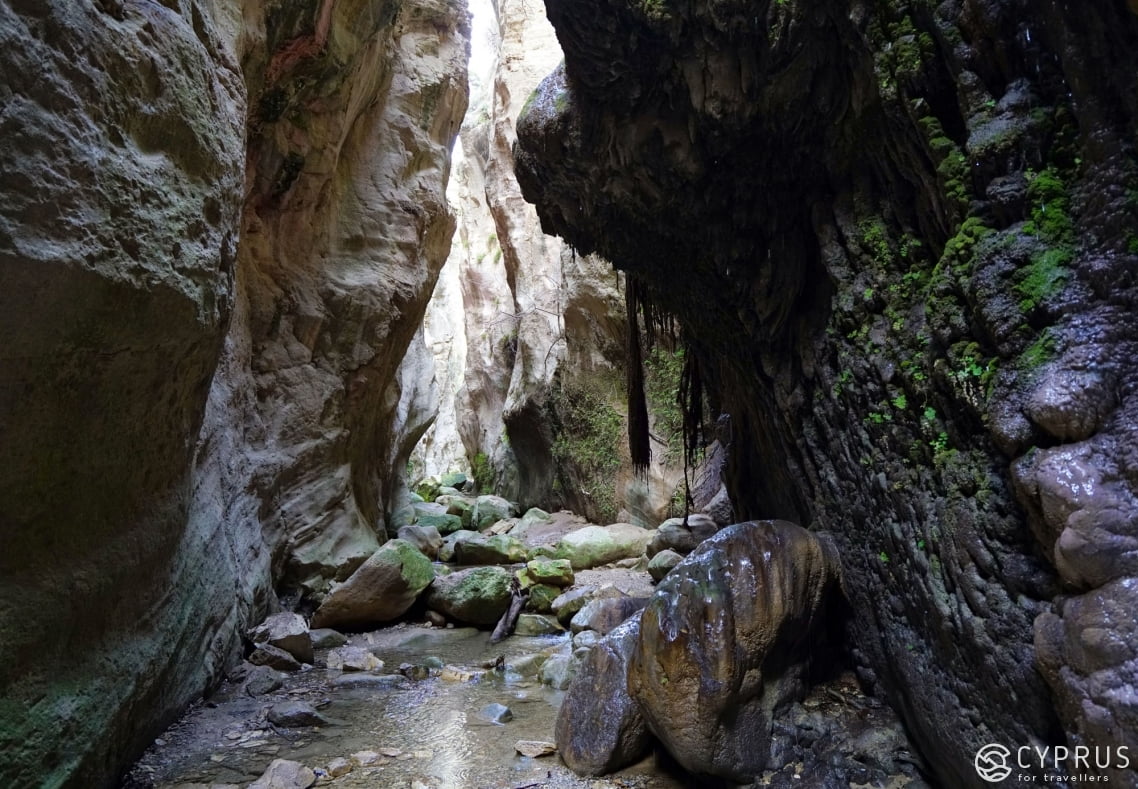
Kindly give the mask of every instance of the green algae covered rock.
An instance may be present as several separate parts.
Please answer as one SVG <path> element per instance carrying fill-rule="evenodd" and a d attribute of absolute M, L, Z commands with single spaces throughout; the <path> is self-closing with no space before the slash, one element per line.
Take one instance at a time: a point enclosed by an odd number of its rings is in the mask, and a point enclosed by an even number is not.
<path fill-rule="evenodd" d="M 437 579 L 428 593 L 426 601 L 429 608 L 459 622 L 489 627 L 495 624 L 506 610 L 511 598 L 509 586 L 512 575 L 508 570 L 494 565 L 461 570 Z"/>
<path fill-rule="evenodd" d="M 421 592 L 430 585 L 435 576 L 431 561 L 411 543 L 395 538 L 384 544 L 342 584 L 335 586 L 312 617 L 311 626 L 315 628 L 335 627 L 340 628 L 359 628 L 396 619 L 408 610 Z"/>

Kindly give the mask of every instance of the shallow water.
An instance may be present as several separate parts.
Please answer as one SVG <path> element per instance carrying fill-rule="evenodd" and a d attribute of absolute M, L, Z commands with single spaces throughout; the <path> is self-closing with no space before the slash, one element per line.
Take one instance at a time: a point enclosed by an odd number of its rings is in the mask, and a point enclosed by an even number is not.
<path fill-rule="evenodd" d="M 521 739 L 552 741 L 556 715 L 563 694 L 540 685 L 534 655 L 568 650 L 568 636 L 514 637 L 492 646 L 487 632 L 470 629 L 445 630 L 406 625 L 352 637 L 351 644 L 366 647 L 386 663 L 383 672 L 391 672 L 404 663 L 422 665 L 429 657 L 462 670 L 456 680 L 454 670 L 396 687 L 339 687 L 334 682 L 341 672 L 317 668 L 291 675 L 281 690 L 254 699 L 244 694 L 240 685 L 226 685 L 209 703 L 196 707 L 159 739 L 134 769 L 127 786 L 171 788 L 183 783 L 247 783 L 257 778 L 274 758 L 292 759 L 315 769 L 325 767 L 331 760 L 368 750 L 378 752 L 377 763 L 357 767 L 350 773 L 317 785 L 352 787 L 430 787 L 434 789 L 471 789 L 506 787 L 682 787 L 688 784 L 664 771 L 653 758 L 601 781 L 577 778 L 555 756 L 533 759 L 517 755 L 513 745 Z M 274 728 L 264 717 L 272 705 L 291 699 L 308 701 L 331 721 L 330 725 L 292 729 Z M 508 705 L 514 716 L 508 723 L 495 724 L 478 717 L 482 708 L 491 703 Z M 500 657 L 503 669 L 492 668 Z"/>

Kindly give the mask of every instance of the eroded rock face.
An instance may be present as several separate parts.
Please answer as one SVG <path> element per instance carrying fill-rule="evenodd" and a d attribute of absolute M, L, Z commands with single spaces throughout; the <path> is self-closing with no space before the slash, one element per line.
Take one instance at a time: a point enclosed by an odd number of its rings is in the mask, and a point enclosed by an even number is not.
<path fill-rule="evenodd" d="M 637 644 L 629 662 L 628 690 L 639 705 L 648 726 L 680 764 L 694 773 L 744 781 L 759 775 L 770 758 L 770 739 L 775 713 L 806 693 L 807 665 L 812 647 L 821 640 L 816 629 L 824 619 L 829 596 L 838 593 L 840 569 L 835 549 L 800 527 L 782 520 L 733 525 L 704 543 L 664 579 L 641 616 Z"/>
<path fill-rule="evenodd" d="M 241 579 L 247 557 L 202 548 L 222 534 L 221 523 L 189 523 L 193 449 L 232 304 L 243 166 L 244 93 L 235 61 L 220 43 L 206 3 L 186 2 L 176 12 L 158 4 L 60 3 L 0 2 L 0 71 L 4 73 L 0 194 L 0 431 L 5 451 L 0 466 L 0 612 L 0 751 L 0 784 L 18 786 L 106 784 L 127 753 L 141 750 L 153 728 L 202 690 L 235 645 L 237 618 L 266 582 Z M 255 533 L 233 539 L 239 554 L 257 539 Z M 185 645 L 173 659 L 170 644 Z M 235 602 L 234 588 L 248 597 Z"/>
<path fill-rule="evenodd" d="M 246 378 L 232 383 L 258 396 L 244 400 L 252 426 L 247 439 L 259 452 L 252 483 L 264 502 L 263 530 L 281 580 L 316 588 L 329 575 L 342 579 L 372 553 L 385 536 L 385 514 L 393 509 L 397 484 L 411 450 L 428 423 L 422 389 L 434 371 L 412 362 L 402 366 L 449 248 L 454 225 L 444 195 L 451 144 L 466 106 L 467 21 L 456 7 L 434 0 L 404 6 L 375 1 L 321 5 L 322 14 L 314 14 L 314 4 L 247 10 L 242 66 L 250 98 L 249 167 L 238 268 L 243 291 L 232 343 L 245 354 Z"/>
<path fill-rule="evenodd" d="M 472 102 L 463 128 L 450 195 L 459 220 L 456 241 L 426 316 L 427 335 L 444 393 L 438 421 L 427 432 L 414 458 L 427 474 L 481 463 L 489 487 L 525 504 L 565 507 L 600 522 L 626 519 L 651 526 L 668 516 L 670 499 L 681 479 L 672 386 L 649 403 L 656 425 L 655 455 L 647 480 L 632 472 L 624 438 L 625 389 L 621 377 L 626 355 L 622 278 L 603 259 L 578 255 L 559 239 L 541 233 L 536 212 L 522 197 L 512 171 L 516 120 L 543 76 L 562 58 L 540 0 L 507 0 L 481 12 L 498 23 L 488 34 L 497 48 L 497 58 L 485 73 L 472 75 Z M 671 418 L 656 417 L 667 409 Z M 600 425 L 593 435 L 581 434 Z"/>
<path fill-rule="evenodd" d="M 1059 603 L 1056 613 L 1046 613 L 1037 618 L 1035 643 L 1041 670 L 1054 692 L 1061 715 L 1076 724 L 1069 745 L 1091 748 L 1107 743 L 1126 747 L 1131 755 L 1138 749 L 1138 698 L 1119 689 L 1131 686 L 1138 666 L 1138 631 L 1133 618 L 1134 605 L 1138 605 L 1138 583 L 1132 577 L 1112 582 L 1090 593 Z M 1109 758 L 1112 766 L 1103 773 L 1112 780 L 1123 784 L 1134 781 L 1133 765 L 1126 765 L 1113 751 L 1102 758 Z"/>
<path fill-rule="evenodd" d="M 1138 57 L 1138 17 L 1124 3 L 1092 8 L 1043 2 L 1029 20 L 1014 0 L 951 0 L 931 6 L 821 2 L 632 5 L 614 0 L 547 0 L 566 57 L 519 121 L 518 176 L 546 231 L 559 233 L 581 252 L 597 252 L 645 283 L 654 304 L 679 317 L 699 362 L 702 379 L 732 424 L 725 478 L 741 517 L 787 517 L 834 533 L 852 605 L 850 634 L 862 677 L 896 706 L 942 783 L 981 787 L 971 761 L 984 743 L 1058 743 L 1089 730 L 1119 745 L 1122 731 L 1091 722 L 1129 718 L 1123 685 L 1101 693 L 1094 715 L 1064 700 L 1088 693 L 1080 670 L 1037 670 L 1035 617 L 1051 611 L 1063 581 L 1088 594 L 1121 595 L 1117 582 L 1129 577 L 1134 511 L 1134 373 L 1135 301 L 1134 207 L 1124 198 L 1138 174 L 1131 150 L 1138 96 L 1130 74 Z M 1045 618 L 1048 643 L 1081 631 Z M 1118 653 L 1118 670 L 1093 672 L 1105 682 L 1120 682 L 1130 659 Z M 1080 651 L 1074 642 L 1048 653 L 1060 663 Z"/>
<path fill-rule="evenodd" d="M 579 774 L 600 775 L 617 770 L 636 761 L 646 753 L 651 744 L 651 735 L 637 705 L 629 695 L 627 680 L 629 661 L 639 639 L 639 617 L 634 617 L 618 627 L 592 647 L 582 664 L 561 705 L 556 724 L 555 737 L 559 753 L 567 765 Z"/>
<path fill-rule="evenodd" d="M 105 786 L 179 708 L 202 694 L 239 650 L 241 634 L 275 607 L 274 590 L 317 589 L 348 575 L 380 544 L 392 483 L 424 422 L 424 369 L 401 368 L 453 228 L 442 195 L 453 137 L 465 106 L 466 20 L 460 7 L 427 1 L 399 5 L 375 0 L 281 3 L 221 1 L 0 3 L 5 178 L 0 186 L 0 323 L 5 341 L 0 372 L 0 430 L 8 454 L 0 464 L 0 524 L 5 544 L 0 687 L 9 703 L 1 714 L 2 784 Z M 83 560 L 61 575 L 62 546 Z"/>

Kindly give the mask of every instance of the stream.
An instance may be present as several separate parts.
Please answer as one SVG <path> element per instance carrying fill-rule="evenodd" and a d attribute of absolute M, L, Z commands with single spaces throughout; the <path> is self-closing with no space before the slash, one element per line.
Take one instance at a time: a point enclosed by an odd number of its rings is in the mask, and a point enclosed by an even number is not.
<path fill-rule="evenodd" d="M 160 736 L 133 769 L 123 786 L 129 789 L 189 789 L 195 787 L 243 786 L 257 779 L 274 759 L 294 760 L 318 771 L 317 786 L 453 789 L 544 787 L 556 788 L 655 787 L 667 789 L 694 785 L 664 768 L 654 756 L 603 780 L 576 777 L 555 755 L 533 758 L 519 755 L 514 747 L 517 740 L 553 741 L 555 720 L 563 693 L 542 684 L 537 674 L 544 657 L 570 651 L 569 634 L 554 636 L 512 636 L 498 644 L 489 644 L 489 632 L 470 628 L 436 628 L 415 624 L 401 625 L 351 636 L 348 645 L 365 647 L 385 663 L 382 673 L 348 673 L 317 667 L 287 675 L 281 688 L 260 696 L 249 696 L 242 682 L 228 681 L 205 703 L 198 704 Z M 271 706 L 289 701 L 307 701 L 329 721 L 314 727 L 280 728 L 266 718 Z M 507 706 L 513 718 L 504 723 L 493 723 L 479 714 L 492 703 Z M 346 760 L 352 770 L 333 778 L 327 766 L 337 759 Z M 390 673 L 401 667 L 416 680 Z"/>

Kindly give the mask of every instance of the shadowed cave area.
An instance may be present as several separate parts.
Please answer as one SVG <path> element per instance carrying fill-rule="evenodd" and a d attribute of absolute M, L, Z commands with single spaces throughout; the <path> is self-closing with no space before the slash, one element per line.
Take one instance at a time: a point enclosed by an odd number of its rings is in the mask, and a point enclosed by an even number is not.
<path fill-rule="evenodd" d="M 1064 782 L 1138 786 L 1138 7 L 1130 0 L 400 0 L 0 0 L 0 446 L 0 784 L 15 787 L 196 788 L 467 787 L 979 787 Z"/>

